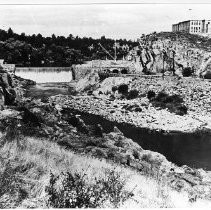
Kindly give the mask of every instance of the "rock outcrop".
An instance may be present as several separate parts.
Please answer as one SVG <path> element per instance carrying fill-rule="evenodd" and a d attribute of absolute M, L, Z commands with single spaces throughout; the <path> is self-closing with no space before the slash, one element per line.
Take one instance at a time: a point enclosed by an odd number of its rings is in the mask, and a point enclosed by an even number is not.
<path fill-rule="evenodd" d="M 14 75 L 15 74 L 10 74 L 0 66 L 0 104 L 1 106 L 8 105 L 14 105 L 17 101 L 18 100 L 22 98 L 24 91 L 24 89 L 30 85 L 34 85 L 35 83 L 34 81 L 23 79 Z"/>
<path fill-rule="evenodd" d="M 90 90 L 95 87 L 97 86 L 95 85 L 97 85 L 99 81 L 99 77 L 98 73 L 94 70 L 91 71 L 91 72 L 87 74 L 84 78 L 82 78 L 76 83 L 75 88 L 76 92 L 80 92 Z"/>
<path fill-rule="evenodd" d="M 175 71 L 180 72 L 177 74 L 181 74 L 183 68 L 190 67 L 195 75 L 200 76 L 205 76 L 206 72 L 210 70 L 209 66 L 211 61 L 210 59 L 211 57 L 210 49 L 206 49 L 206 44 L 209 40 L 207 38 L 196 35 L 181 33 L 164 32 L 156 34 L 157 41 L 153 41 L 153 52 L 155 56 L 155 61 L 151 68 L 152 72 L 160 72 L 164 67 L 165 71 L 171 70 L 172 67 L 173 57 L 171 53 L 173 49 L 175 53 L 174 57 Z M 166 58 L 163 63 L 162 52 L 163 50 L 166 54 Z"/>

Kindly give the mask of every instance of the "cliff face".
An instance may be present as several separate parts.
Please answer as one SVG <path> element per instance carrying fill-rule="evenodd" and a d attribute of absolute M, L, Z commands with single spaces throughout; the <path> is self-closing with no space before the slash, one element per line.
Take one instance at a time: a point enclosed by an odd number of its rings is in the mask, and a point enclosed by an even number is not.
<path fill-rule="evenodd" d="M 210 71 L 211 55 L 210 43 L 210 39 L 196 35 L 191 34 L 181 33 L 164 32 L 156 34 L 157 41 L 153 42 L 153 47 L 154 59 L 148 66 L 152 72 L 161 72 L 163 68 L 164 63 L 164 70 L 167 71 L 170 69 L 173 64 L 172 49 L 175 53 L 174 59 L 175 65 L 175 70 L 181 73 L 182 68 L 189 67 L 192 69 L 197 76 L 204 76 Z M 162 53 L 163 49 L 166 53 L 166 57 L 163 63 L 163 57 Z"/>

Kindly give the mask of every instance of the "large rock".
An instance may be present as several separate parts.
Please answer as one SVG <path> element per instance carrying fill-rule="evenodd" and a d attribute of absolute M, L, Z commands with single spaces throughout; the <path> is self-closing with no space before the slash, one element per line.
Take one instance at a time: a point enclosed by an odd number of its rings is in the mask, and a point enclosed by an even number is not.
<path fill-rule="evenodd" d="M 3 105 L 13 105 L 15 101 L 16 97 L 16 93 L 13 87 L 13 84 L 11 76 L 5 71 L 1 70 L 0 75 L 0 104 Z"/>
<path fill-rule="evenodd" d="M 97 72 L 93 70 L 90 74 L 86 75 L 85 77 L 81 79 L 76 83 L 75 90 L 78 92 L 86 91 L 90 90 L 96 86 L 98 84 L 99 80 L 99 76 Z"/>

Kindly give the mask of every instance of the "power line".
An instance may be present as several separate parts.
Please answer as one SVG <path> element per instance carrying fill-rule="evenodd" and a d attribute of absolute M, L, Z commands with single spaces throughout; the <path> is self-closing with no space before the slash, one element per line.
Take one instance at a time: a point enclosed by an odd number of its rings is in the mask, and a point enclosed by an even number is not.
<path fill-rule="evenodd" d="M 102 46 L 99 42 L 100 47 L 110 56 L 114 61 L 116 59 Z"/>

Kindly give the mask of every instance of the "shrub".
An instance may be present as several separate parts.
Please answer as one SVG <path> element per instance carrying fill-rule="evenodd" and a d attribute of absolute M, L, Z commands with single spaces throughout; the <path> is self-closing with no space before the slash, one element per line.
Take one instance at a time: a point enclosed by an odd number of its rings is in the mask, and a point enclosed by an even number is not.
<path fill-rule="evenodd" d="M 120 86 L 119 84 L 118 91 L 119 93 L 124 95 L 128 93 L 128 85 L 126 84 L 121 84 Z"/>
<path fill-rule="evenodd" d="M 121 70 L 121 74 L 127 74 L 128 73 L 127 68 L 126 70 L 125 68 Z"/>
<path fill-rule="evenodd" d="M 134 90 L 129 91 L 127 98 L 128 100 L 137 98 L 139 93 L 138 90 L 134 89 Z"/>
<path fill-rule="evenodd" d="M 149 100 L 155 97 L 155 95 L 156 95 L 154 91 L 150 90 L 149 92 L 148 90 L 147 97 Z"/>
<path fill-rule="evenodd" d="M 120 174 L 111 170 L 107 171 L 104 178 L 95 178 L 93 184 L 89 184 L 87 180 L 87 174 L 83 173 L 81 174 L 76 172 L 72 174 L 70 172 L 64 173 L 59 174 L 61 175 L 56 176 L 51 174 L 49 186 L 46 187 L 46 191 L 48 195 L 47 206 L 55 208 L 93 208 L 102 207 L 105 202 L 109 202 L 113 207 L 117 208 L 128 199 L 133 196 L 132 192 L 129 192 L 124 189 L 125 184 L 125 180 L 120 177 Z"/>
<path fill-rule="evenodd" d="M 41 98 L 41 102 L 46 103 L 48 103 L 48 97 L 46 96 L 42 96 Z"/>
<path fill-rule="evenodd" d="M 150 100 L 155 107 L 168 108 L 169 111 L 174 113 L 178 115 L 182 115 L 187 114 L 187 107 L 182 103 L 184 102 L 182 97 L 178 95 L 174 95 L 170 96 L 166 93 L 164 92 L 159 92 L 157 96 L 150 99 Z"/>
<path fill-rule="evenodd" d="M 98 72 L 100 82 L 101 82 L 107 78 L 109 77 L 109 73 L 108 72 L 104 73 L 106 72 L 100 72 L 99 74 Z"/>
<path fill-rule="evenodd" d="M 114 92 L 119 89 L 118 88 L 117 86 L 113 86 L 112 88 L 112 92 Z"/>
<path fill-rule="evenodd" d="M 181 96 L 175 94 L 175 95 L 170 96 L 166 93 L 164 92 L 160 92 L 155 99 L 155 101 L 159 102 L 168 103 L 181 103 L 183 102 L 183 98 L 182 100 Z"/>
<path fill-rule="evenodd" d="M 11 208 L 11 206 L 13 206 L 12 208 L 17 207 L 21 201 L 27 197 L 28 195 L 26 191 L 22 188 L 24 183 L 24 181 L 18 175 L 18 169 L 13 168 L 11 163 L 9 162 L 11 161 L 5 161 L 4 158 L 1 157 L 0 161 L 1 160 L 4 164 L 2 165 L 5 165 L 1 168 L 0 177 L 0 208 Z M 13 199 L 4 199 L 4 195 L 10 196 Z M 12 200 L 12 204 L 11 202 Z"/>
<path fill-rule="evenodd" d="M 184 77 L 188 77 L 192 75 L 194 73 L 192 69 L 189 67 L 185 67 L 184 69 L 183 67 L 182 74 Z"/>
<path fill-rule="evenodd" d="M 177 107 L 177 114 L 179 115 L 183 115 L 187 114 L 187 110 L 188 110 L 186 106 L 185 105 L 181 105 Z"/>

